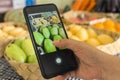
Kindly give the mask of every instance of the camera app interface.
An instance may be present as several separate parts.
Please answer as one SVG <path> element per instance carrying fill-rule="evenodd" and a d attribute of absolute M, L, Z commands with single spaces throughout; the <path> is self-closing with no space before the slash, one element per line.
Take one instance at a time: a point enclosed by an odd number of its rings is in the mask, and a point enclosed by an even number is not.
<path fill-rule="evenodd" d="M 58 50 L 53 43 L 53 41 L 58 40 L 64 39 L 67 38 L 65 33 L 61 22 L 60 21 L 59 17 L 57 13 L 57 11 L 51 11 L 47 12 L 43 12 L 39 13 L 29 14 L 29 19 L 31 26 L 33 34 L 35 41 L 36 45 L 37 43 L 37 48 L 41 56 L 42 55 L 46 54 L 57 51 Z"/>

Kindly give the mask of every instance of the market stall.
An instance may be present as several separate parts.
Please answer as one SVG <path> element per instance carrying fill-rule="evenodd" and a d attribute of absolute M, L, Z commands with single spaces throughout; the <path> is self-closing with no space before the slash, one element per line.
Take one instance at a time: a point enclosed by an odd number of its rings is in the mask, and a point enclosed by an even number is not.
<path fill-rule="evenodd" d="M 120 51 L 119 46 L 120 48 L 120 14 L 118 13 L 103 13 L 106 12 L 110 12 L 108 7 L 105 12 L 103 7 L 102 10 L 100 4 L 98 5 L 99 1 L 101 1 L 101 3 L 104 3 L 103 0 L 99 0 L 98 1 L 94 0 L 90 1 L 91 0 L 74 0 L 76 1 L 71 1 L 69 5 L 67 4 L 64 5 L 64 10 L 62 6 L 62 8 L 60 8 L 61 15 L 67 34 L 70 39 L 73 39 L 78 41 L 82 41 L 89 45 L 94 47 L 107 53 L 114 56 L 118 56 L 119 58 Z M 0 21 L 2 21 L 0 24 L 0 79 L 1 80 L 16 80 L 17 77 L 17 80 L 45 80 L 41 75 L 41 74 L 37 61 L 36 57 L 31 40 L 29 34 L 26 23 L 24 17 L 23 13 L 23 9 L 15 9 L 2 13 L 1 12 Z M 6 63 L 7 66 L 9 66 L 5 69 L 10 68 L 15 74 L 14 79 L 12 79 L 12 77 L 13 76 L 6 74 L 10 72 L 1 71 L 2 70 L 2 63 Z M 112 12 L 116 12 L 119 11 L 117 6 L 115 11 Z M 59 6 L 61 5 L 56 2 L 53 3 L 55 3 Z M 98 11 L 103 11 L 100 13 L 96 12 Z M 5 72 L 5 75 L 1 74 L 1 73 Z M 5 62 L 3 59 L 3 58 L 6 60 Z M 51 79 L 49 80 L 55 80 L 53 79 L 55 78 Z M 67 0 L 68 2 L 70 1 L 68 0 Z M 39 0 L 38 3 L 39 5 Z M 5 77 L 2 76 L 7 76 Z"/>

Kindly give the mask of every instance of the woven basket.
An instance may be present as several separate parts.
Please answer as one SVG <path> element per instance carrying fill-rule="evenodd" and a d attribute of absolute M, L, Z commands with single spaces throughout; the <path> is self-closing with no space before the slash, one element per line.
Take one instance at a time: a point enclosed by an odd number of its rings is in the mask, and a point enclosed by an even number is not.
<path fill-rule="evenodd" d="M 26 80 L 44 80 L 41 75 L 38 64 L 36 63 L 37 64 L 33 63 L 35 64 L 30 63 L 32 64 L 28 63 L 21 63 L 11 60 L 9 60 L 11 59 L 7 57 L 5 53 L 4 56 L 12 66 L 18 73 L 20 75 Z"/>
<path fill-rule="evenodd" d="M 9 42 L 10 41 L 3 38 L 1 39 L 0 40 L 0 56 L 1 58 L 4 54 L 3 55 L 5 47 Z"/>
<path fill-rule="evenodd" d="M 6 60 L 10 63 L 15 70 L 16 71 L 17 71 L 19 75 L 20 75 L 26 80 L 47 80 L 42 77 L 38 63 L 20 63 L 13 60 L 8 57 L 5 52 L 4 52 L 4 56 Z M 13 41 L 8 41 L 10 42 L 6 44 L 6 46 L 4 47 L 8 46 L 7 45 L 8 44 L 12 42 L 14 41 L 12 40 Z M 4 49 L 3 51 L 5 51 L 5 48 Z M 51 79 L 49 80 L 54 80 L 52 79 Z"/>

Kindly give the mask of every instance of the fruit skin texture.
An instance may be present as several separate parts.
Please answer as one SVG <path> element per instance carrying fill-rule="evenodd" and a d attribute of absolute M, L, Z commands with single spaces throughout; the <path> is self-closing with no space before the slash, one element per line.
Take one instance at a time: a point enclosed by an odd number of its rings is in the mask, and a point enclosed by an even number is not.
<path fill-rule="evenodd" d="M 44 26 L 40 26 L 39 31 L 39 32 L 43 32 L 41 31 L 46 27 Z"/>
<path fill-rule="evenodd" d="M 35 52 L 32 44 L 31 39 L 26 39 L 22 42 L 21 46 L 24 51 L 28 57 L 30 55 L 35 55 Z"/>
<path fill-rule="evenodd" d="M 79 25 L 72 24 L 70 29 L 70 33 L 71 31 L 74 36 L 77 32 L 79 32 L 79 31 L 81 28 L 81 26 Z"/>
<path fill-rule="evenodd" d="M 49 32 L 52 27 L 50 25 L 46 27 L 49 29 Z"/>
<path fill-rule="evenodd" d="M 10 44 L 6 47 L 5 51 L 7 56 L 12 59 L 18 62 L 20 62 L 24 63 L 25 62 L 27 57 L 26 56 L 25 52 L 18 46 L 15 44 Z"/>
<path fill-rule="evenodd" d="M 34 37 L 37 44 L 41 46 L 42 46 L 43 40 L 44 40 L 44 36 L 40 33 L 36 31 L 34 32 L 33 33 Z"/>
<path fill-rule="evenodd" d="M 95 46 L 95 47 L 100 45 L 100 42 L 95 38 L 90 38 L 85 42 L 90 45 Z"/>
<path fill-rule="evenodd" d="M 27 62 L 30 63 L 37 63 L 38 62 L 36 56 L 35 55 L 32 55 L 28 56 Z"/>
<path fill-rule="evenodd" d="M 42 31 L 43 34 L 45 38 L 50 38 L 50 33 L 48 29 L 49 28 L 44 28 Z"/>
<path fill-rule="evenodd" d="M 53 27 L 59 28 L 58 24 L 53 24 Z"/>
<path fill-rule="evenodd" d="M 62 37 L 59 35 L 55 35 L 53 38 L 54 42 L 56 40 L 62 40 Z"/>
<path fill-rule="evenodd" d="M 75 35 L 82 41 L 83 41 L 87 40 L 89 36 L 88 35 L 87 30 L 83 28 L 79 29 L 81 30 Z"/>
<path fill-rule="evenodd" d="M 14 42 L 14 44 L 18 45 L 20 48 L 22 43 L 25 39 L 23 38 L 18 38 L 20 39 L 16 39 Z"/>
<path fill-rule="evenodd" d="M 95 37 L 93 38 L 97 37 L 97 33 L 92 29 L 91 28 L 87 29 L 87 30 L 89 37 L 90 38 L 92 38 Z"/>
<path fill-rule="evenodd" d="M 97 23 L 93 25 L 94 27 L 102 29 L 104 28 L 104 25 L 101 23 Z"/>
<path fill-rule="evenodd" d="M 63 36 L 61 37 L 65 39 L 66 37 L 66 36 L 65 32 L 63 28 L 59 28 L 59 35 L 61 36 Z"/>
<path fill-rule="evenodd" d="M 115 23 L 111 20 L 106 20 L 103 24 L 106 30 L 107 29 L 111 31 L 115 31 L 114 32 L 116 31 L 115 27 Z"/>
<path fill-rule="evenodd" d="M 45 39 L 44 44 L 44 48 L 46 52 L 46 53 L 55 52 L 56 50 L 56 48 L 53 44 L 52 40 L 48 39 Z"/>
<path fill-rule="evenodd" d="M 50 29 L 51 34 L 52 36 L 57 35 L 58 35 L 58 28 L 54 27 Z"/>
<path fill-rule="evenodd" d="M 116 24 L 116 29 L 119 33 L 120 31 L 120 23 Z"/>
<path fill-rule="evenodd" d="M 111 43 L 114 41 L 112 37 L 108 35 L 104 34 L 101 34 L 97 36 L 97 38 L 102 44 L 106 44 Z"/>

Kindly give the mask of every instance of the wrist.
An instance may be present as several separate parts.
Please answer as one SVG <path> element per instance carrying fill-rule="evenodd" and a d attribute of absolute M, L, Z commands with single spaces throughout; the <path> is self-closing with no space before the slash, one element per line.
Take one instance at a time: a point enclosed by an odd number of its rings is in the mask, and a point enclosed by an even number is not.
<path fill-rule="evenodd" d="M 102 51 L 99 55 L 99 64 L 101 71 L 102 74 L 101 75 L 103 80 L 120 80 L 119 76 L 120 74 L 120 59 L 119 58 L 115 56 L 109 55 L 103 52 Z"/>

